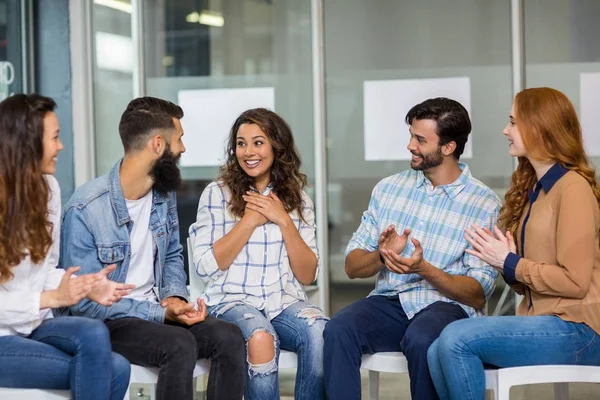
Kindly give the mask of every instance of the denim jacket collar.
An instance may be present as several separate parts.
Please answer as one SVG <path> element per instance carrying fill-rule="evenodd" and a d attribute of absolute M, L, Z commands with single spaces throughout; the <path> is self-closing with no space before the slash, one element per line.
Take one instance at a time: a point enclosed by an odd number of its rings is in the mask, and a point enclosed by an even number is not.
<path fill-rule="evenodd" d="M 120 175 L 119 175 L 122 159 L 118 160 L 109 173 L 108 180 L 110 199 L 117 217 L 118 224 L 123 225 L 129 222 L 131 218 L 130 218 L 124 196 L 120 181 Z M 153 209 L 156 204 L 167 202 L 170 198 L 168 193 L 164 194 L 159 192 L 153 188 Z"/>

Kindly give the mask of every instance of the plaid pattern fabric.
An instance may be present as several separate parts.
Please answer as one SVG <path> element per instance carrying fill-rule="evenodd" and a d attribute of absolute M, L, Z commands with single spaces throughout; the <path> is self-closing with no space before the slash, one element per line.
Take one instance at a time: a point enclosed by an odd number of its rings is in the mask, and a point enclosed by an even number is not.
<path fill-rule="evenodd" d="M 275 224 L 268 222 L 264 225 L 255 229 L 247 243 L 234 260 L 231 266 L 223 271 L 219 269 L 212 249 L 214 243 L 230 232 L 239 220 L 230 213 L 227 207 L 230 196 L 229 191 L 224 185 L 214 182 L 207 186 L 200 198 L 196 221 L 190 228 L 189 232 L 193 247 L 193 264 L 198 274 L 208 285 L 203 296 L 208 306 L 223 303 L 239 302 L 251 305 L 259 310 L 263 310 L 269 319 L 273 319 L 288 306 L 300 300 L 307 300 L 303 287 L 293 275 L 280 228 Z M 301 236 L 317 257 L 315 216 L 313 203 L 309 196 L 303 192 L 303 221 L 296 212 L 289 213 Z M 270 184 L 262 194 L 267 195 L 271 189 Z"/>
<path fill-rule="evenodd" d="M 494 289 L 498 273 L 493 268 L 477 258 L 464 252 L 470 246 L 463 236 L 465 228 L 473 224 L 492 228 L 496 223 L 501 202 L 492 190 L 473 177 L 467 165 L 459 162 L 462 173 L 455 182 L 434 188 L 422 171 L 408 170 L 384 179 L 377 184 L 373 191 L 368 208 L 363 214 L 360 226 L 351 239 L 346 250 L 346 255 L 353 250 L 360 249 L 372 252 L 378 249 L 378 239 L 382 231 L 393 223 L 400 234 L 406 227 L 411 229 L 411 236 L 419 240 L 424 250 L 424 259 L 449 274 L 469 276 L 479 281 L 488 299 Z M 455 302 L 446 297 L 417 274 L 396 274 L 384 268 L 378 275 L 375 289 L 370 295 L 398 296 L 407 316 L 411 318 L 422 309 L 437 301 Z M 470 316 L 482 315 L 484 311 L 460 304 Z M 414 246 L 410 239 L 402 255 L 407 258 L 414 252 Z"/>

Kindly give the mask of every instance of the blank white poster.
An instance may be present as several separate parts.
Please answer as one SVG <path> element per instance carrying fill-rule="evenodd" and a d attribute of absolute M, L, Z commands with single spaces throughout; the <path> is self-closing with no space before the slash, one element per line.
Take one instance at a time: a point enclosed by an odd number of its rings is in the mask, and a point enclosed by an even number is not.
<path fill-rule="evenodd" d="M 263 107 L 274 111 L 275 99 L 275 91 L 273 87 L 260 88 L 207 89 L 197 90 L 186 90 L 178 92 L 178 104 L 184 109 L 184 117 L 181 122 L 184 130 L 184 143 L 187 151 L 181 156 L 181 167 L 190 167 L 220 166 L 224 163 L 226 143 L 230 129 L 239 115 L 249 109 Z"/>
<path fill-rule="evenodd" d="M 404 117 L 413 106 L 430 98 L 441 97 L 447 97 L 460 102 L 471 114 L 471 96 L 470 79 L 466 77 L 419 79 L 365 81 L 363 86 L 364 90 L 364 135 L 365 161 L 408 160 L 412 157 L 406 147 L 409 141 L 409 128 L 404 121 Z M 472 144 L 470 139 L 465 146 L 465 150 L 461 158 L 472 158 Z"/>
<path fill-rule="evenodd" d="M 600 73 L 580 73 L 580 114 L 583 133 L 584 144 L 588 155 L 596 157 L 600 156 L 600 126 L 598 123 L 597 117 L 600 112 Z"/>

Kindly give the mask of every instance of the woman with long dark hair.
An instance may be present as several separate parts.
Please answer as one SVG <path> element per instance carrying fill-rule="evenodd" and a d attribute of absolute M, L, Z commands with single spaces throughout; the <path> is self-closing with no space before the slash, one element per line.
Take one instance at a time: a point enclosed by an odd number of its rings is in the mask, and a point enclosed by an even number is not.
<path fill-rule="evenodd" d="M 57 156 L 63 146 L 59 138 L 59 124 L 54 110 L 56 105 L 52 99 L 38 95 L 17 94 L 0 102 L 0 387 L 51 389 L 70 389 L 74 399 L 99 400 L 122 400 L 129 384 L 130 366 L 127 360 L 111 351 L 108 330 L 101 321 L 76 317 L 52 318 L 52 309 L 75 304 L 85 296 L 108 307 L 128 293 L 131 287 L 108 280 L 107 276 L 115 267 L 107 267 L 99 273 L 77 276 L 78 267 L 72 267 L 65 271 L 58 268 L 61 206 L 59 185 L 55 177 Z"/>
<path fill-rule="evenodd" d="M 512 106 L 509 122 L 503 132 L 509 142 L 509 154 L 520 160 L 500 213 L 499 224 L 505 231 L 495 228 L 493 232 L 474 225 L 465 235 L 472 248 L 468 252 L 502 272 L 507 283 L 524 298 L 517 310 L 517 316 L 488 317 L 456 321 L 447 326 L 428 351 L 428 365 L 437 391 L 441 399 L 479 400 L 485 397 L 484 364 L 505 367 L 557 364 L 578 365 L 600 365 L 600 192 L 594 168 L 584 150 L 581 128 L 573 105 L 563 93 L 549 88 L 532 88 L 518 93 Z"/>
<path fill-rule="evenodd" d="M 246 340 L 248 372 L 245 390 L 245 400 L 264 400 L 279 399 L 278 376 L 278 357 L 280 349 L 295 351 L 298 356 L 298 371 L 296 376 L 295 399 L 317 400 L 323 398 L 323 330 L 327 319 L 320 309 L 308 303 L 303 286 L 311 283 L 317 278 L 318 254 L 316 245 L 313 202 L 303 190 L 306 184 L 306 176 L 300 172 L 300 158 L 296 149 L 290 127 L 280 116 L 271 111 L 260 108 L 246 111 L 233 124 L 227 144 L 227 160 L 221 169 L 220 178 L 205 189 L 200 199 L 196 223 L 191 226 L 190 233 L 194 248 L 194 265 L 198 274 L 208 283 L 204 296 L 211 315 L 239 325 Z"/>

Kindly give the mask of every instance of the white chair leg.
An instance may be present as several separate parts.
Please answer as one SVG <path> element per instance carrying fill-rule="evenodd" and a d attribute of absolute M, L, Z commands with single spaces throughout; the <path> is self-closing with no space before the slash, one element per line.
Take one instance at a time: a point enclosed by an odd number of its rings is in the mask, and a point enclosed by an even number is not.
<path fill-rule="evenodd" d="M 569 384 L 567 383 L 554 383 L 554 399 L 557 400 L 569 400 Z"/>
<path fill-rule="evenodd" d="M 369 396 L 369 400 L 378 400 L 379 398 L 379 372 L 377 371 L 373 371 L 369 370 L 368 384 Z"/>
<path fill-rule="evenodd" d="M 509 400 L 510 398 L 510 389 L 511 387 L 507 385 L 503 385 L 499 384 L 498 389 L 496 393 L 496 400 Z"/>

